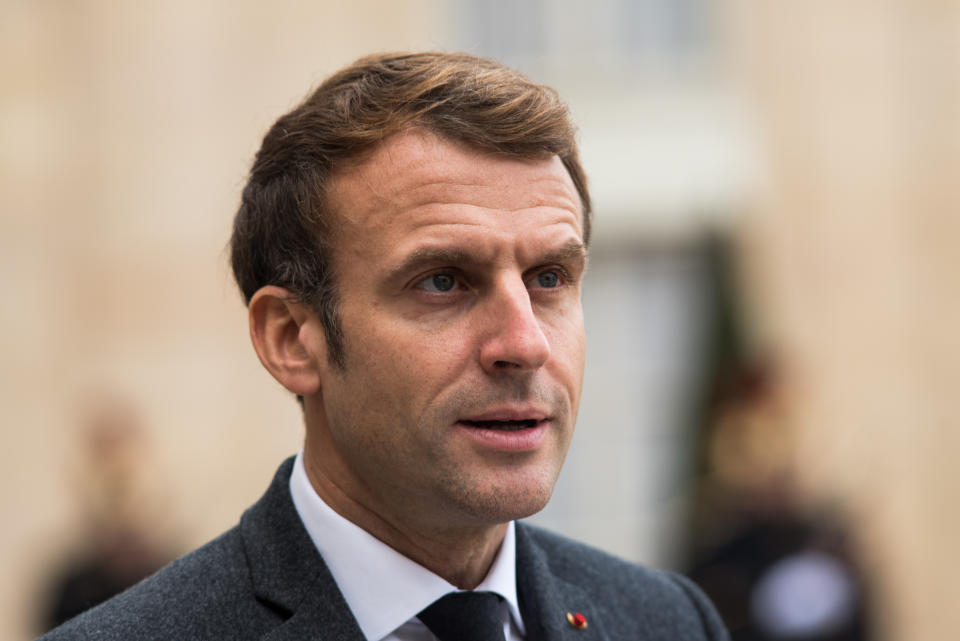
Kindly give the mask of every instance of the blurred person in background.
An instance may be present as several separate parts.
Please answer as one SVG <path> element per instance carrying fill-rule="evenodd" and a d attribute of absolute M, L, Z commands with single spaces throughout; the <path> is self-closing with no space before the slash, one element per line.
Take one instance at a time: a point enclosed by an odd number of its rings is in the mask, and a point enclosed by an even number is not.
<path fill-rule="evenodd" d="M 283 463 L 265 496 L 244 514 L 238 526 L 133 588 L 50 633 L 49 639 L 225 639 L 516 640 L 580 639 L 719 640 L 728 638 L 711 605 L 693 584 L 677 575 L 646 569 L 521 522 L 548 502 L 572 435 L 580 397 L 585 347 L 580 293 L 590 232 L 590 201 L 566 107 L 553 92 L 494 62 L 462 54 L 423 53 L 370 56 L 336 73 L 268 131 L 253 166 L 234 225 L 231 263 L 248 305 L 251 339 L 262 365 L 302 403 L 306 431 L 303 451 Z"/>
<path fill-rule="evenodd" d="M 136 410 L 125 400 L 113 396 L 97 400 L 82 429 L 78 476 L 73 488 L 77 493 L 84 521 L 83 538 L 85 542 L 81 548 L 72 550 L 48 582 L 38 621 L 39 629 L 48 630 L 117 594 L 153 573 L 173 558 L 164 539 L 164 529 L 157 526 L 159 505 L 154 495 L 149 472 L 147 437 Z"/>
<path fill-rule="evenodd" d="M 781 404 L 781 385 L 772 361 L 733 364 L 724 370 L 713 405 L 707 433 L 707 467 L 696 516 L 693 554 L 689 574 L 715 603 L 734 641 L 780 641 L 799 639 L 814 641 L 866 641 L 872 638 L 868 630 L 867 596 L 862 573 L 848 545 L 846 528 L 840 515 L 806 501 L 791 471 L 792 440 Z"/>

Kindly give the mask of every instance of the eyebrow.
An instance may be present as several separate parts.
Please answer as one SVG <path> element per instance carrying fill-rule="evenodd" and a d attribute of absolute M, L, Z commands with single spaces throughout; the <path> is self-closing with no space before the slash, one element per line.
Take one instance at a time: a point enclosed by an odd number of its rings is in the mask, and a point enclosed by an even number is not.
<path fill-rule="evenodd" d="M 541 258 L 541 262 L 566 262 L 575 260 L 581 263 L 586 263 L 587 257 L 587 249 L 584 243 L 580 241 L 571 240 L 555 250 L 549 252 Z"/>
<path fill-rule="evenodd" d="M 396 267 L 390 270 L 388 278 L 392 279 L 428 267 L 438 265 L 475 265 L 484 261 L 475 254 L 461 248 L 451 247 L 425 247 L 416 249 L 410 254 Z M 574 260 L 581 264 L 586 264 L 587 250 L 585 245 L 579 241 L 572 240 L 557 248 L 549 251 L 537 259 L 537 263 L 566 262 Z"/>
<path fill-rule="evenodd" d="M 388 280 L 434 265 L 451 265 L 474 264 L 481 262 L 476 256 L 460 248 L 430 247 L 416 249 L 410 254 L 397 266 L 389 271 Z"/>

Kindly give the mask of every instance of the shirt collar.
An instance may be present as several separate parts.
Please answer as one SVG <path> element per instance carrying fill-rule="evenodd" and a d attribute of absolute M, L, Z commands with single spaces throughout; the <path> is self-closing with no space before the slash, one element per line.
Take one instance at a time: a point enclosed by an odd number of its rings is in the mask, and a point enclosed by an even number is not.
<path fill-rule="evenodd" d="M 314 490 L 306 474 L 301 451 L 296 458 L 289 485 L 294 505 L 307 531 L 326 564 L 367 639 L 380 639 L 414 617 L 423 609 L 445 594 L 459 590 L 454 585 L 401 554 L 336 512 L 324 502 Z M 505 599 L 515 626 L 523 635 L 524 627 L 519 610 L 516 586 L 516 556 L 514 522 L 510 522 L 503 542 L 489 573 L 475 590 L 496 592 Z"/>

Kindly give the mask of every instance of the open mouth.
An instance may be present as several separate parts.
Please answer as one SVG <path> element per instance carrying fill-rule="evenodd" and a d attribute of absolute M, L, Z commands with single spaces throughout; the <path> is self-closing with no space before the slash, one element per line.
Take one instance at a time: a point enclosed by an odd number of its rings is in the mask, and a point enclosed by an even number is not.
<path fill-rule="evenodd" d="M 525 420 L 508 421 L 490 420 L 479 421 L 463 420 L 459 422 L 469 426 L 484 429 L 489 429 L 507 431 L 516 431 L 524 429 L 536 427 L 538 421 L 534 419 L 529 419 Z"/>

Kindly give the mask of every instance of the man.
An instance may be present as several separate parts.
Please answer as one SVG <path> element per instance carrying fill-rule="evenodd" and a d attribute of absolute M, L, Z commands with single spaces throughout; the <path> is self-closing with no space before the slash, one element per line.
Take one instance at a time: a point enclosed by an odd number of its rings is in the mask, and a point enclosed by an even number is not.
<path fill-rule="evenodd" d="M 548 501 L 572 436 L 580 395 L 585 348 L 580 292 L 590 228 L 590 202 L 566 108 L 552 91 L 488 60 L 460 54 L 427 53 L 368 56 L 334 75 L 268 132 L 255 161 L 235 222 L 232 244 L 233 270 L 248 303 L 252 343 L 264 367 L 302 403 L 307 435 L 302 453 L 282 465 L 266 495 L 244 514 L 238 526 L 115 599 L 58 628 L 49 638 L 150 639 L 529 639 L 725 639 L 725 633 L 709 603 L 684 579 L 640 568 L 516 521 L 540 510 Z"/>

